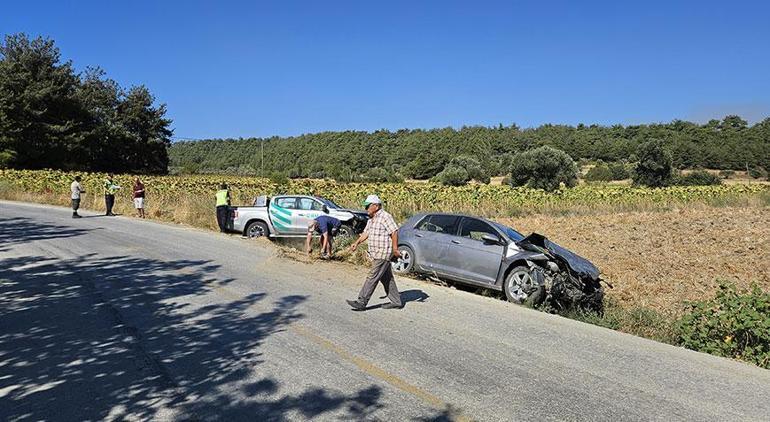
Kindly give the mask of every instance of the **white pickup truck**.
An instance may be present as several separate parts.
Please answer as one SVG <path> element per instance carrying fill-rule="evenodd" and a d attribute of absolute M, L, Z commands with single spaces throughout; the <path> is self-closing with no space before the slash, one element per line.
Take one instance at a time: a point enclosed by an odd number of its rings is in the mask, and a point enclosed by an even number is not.
<path fill-rule="evenodd" d="M 298 195 L 280 195 L 273 197 L 261 196 L 256 198 L 253 206 L 245 206 L 231 207 L 229 212 L 233 222 L 228 226 L 231 230 L 242 233 L 246 237 L 253 238 L 265 236 L 270 238 L 285 237 L 301 237 L 306 236 L 309 222 L 324 213 L 343 222 L 339 232 L 338 236 L 353 236 L 363 231 L 369 216 L 365 211 L 356 211 L 342 208 L 330 200 L 316 196 Z"/>

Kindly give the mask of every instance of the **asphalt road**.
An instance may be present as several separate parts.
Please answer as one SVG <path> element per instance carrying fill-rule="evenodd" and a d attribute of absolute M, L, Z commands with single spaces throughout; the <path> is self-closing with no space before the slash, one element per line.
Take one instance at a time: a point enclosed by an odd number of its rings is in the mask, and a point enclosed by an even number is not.
<path fill-rule="evenodd" d="M 73 221 L 67 209 L 0 202 L 0 420 L 343 420 L 770 420 L 770 371 L 510 305 L 502 301 L 409 279 L 397 279 L 406 305 L 402 310 L 373 309 L 352 313 L 343 300 L 355 297 L 366 271 L 337 263 L 306 264 L 283 258 L 269 243 L 128 218 L 92 216 Z M 385 302 L 379 286 L 371 305 Z"/>

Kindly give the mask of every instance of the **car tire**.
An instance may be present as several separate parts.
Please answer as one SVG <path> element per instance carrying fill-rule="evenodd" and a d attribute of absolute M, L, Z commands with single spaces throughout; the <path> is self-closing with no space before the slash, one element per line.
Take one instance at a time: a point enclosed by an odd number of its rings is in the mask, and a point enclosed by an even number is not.
<path fill-rule="evenodd" d="M 532 283 L 534 283 L 529 268 L 524 266 L 516 266 L 510 270 L 505 280 L 503 288 L 507 299 L 510 302 L 518 304 L 522 304 L 526 303 L 530 295 L 529 291 L 532 289 Z"/>
<path fill-rule="evenodd" d="M 249 223 L 245 231 L 246 237 L 250 238 L 269 237 L 269 232 L 268 228 L 266 224 L 260 221 L 254 221 Z"/>
<path fill-rule="evenodd" d="M 401 255 L 401 258 L 391 264 L 394 272 L 398 274 L 408 274 L 413 272 L 415 264 L 415 255 L 413 250 L 408 246 L 404 245 L 400 245 L 398 249 Z"/>
<path fill-rule="evenodd" d="M 342 224 L 339 229 L 337 233 L 337 237 L 342 238 L 351 238 L 355 237 L 355 233 L 354 228 L 350 225 L 346 224 Z"/>

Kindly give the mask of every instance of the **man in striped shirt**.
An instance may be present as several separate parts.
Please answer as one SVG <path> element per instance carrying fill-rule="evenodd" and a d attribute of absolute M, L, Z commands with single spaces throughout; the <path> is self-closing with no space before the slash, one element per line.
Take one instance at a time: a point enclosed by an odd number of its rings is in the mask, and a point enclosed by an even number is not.
<path fill-rule="evenodd" d="M 351 250 L 355 251 L 360 243 L 368 240 L 368 256 L 372 262 L 372 266 L 368 276 L 356 300 L 346 300 L 353 310 L 360 311 L 365 310 L 366 306 L 374 291 L 378 282 L 382 283 L 390 302 L 382 307 L 386 309 L 399 309 L 403 307 L 399 292 L 391 268 L 391 259 L 399 257 L 398 244 L 398 225 L 390 214 L 383 210 L 381 201 L 377 195 L 369 195 L 365 200 L 364 205 L 370 218 L 362 234 L 351 246 Z"/>

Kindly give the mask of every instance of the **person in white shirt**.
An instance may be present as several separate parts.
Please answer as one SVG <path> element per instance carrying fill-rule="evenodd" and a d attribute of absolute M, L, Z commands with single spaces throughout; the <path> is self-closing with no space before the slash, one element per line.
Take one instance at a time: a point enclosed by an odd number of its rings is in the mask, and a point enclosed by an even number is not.
<path fill-rule="evenodd" d="M 71 200 L 73 212 L 72 214 L 72 218 L 82 218 L 78 213 L 81 198 L 81 194 L 86 192 L 82 187 L 80 183 L 80 176 L 75 176 L 74 180 L 71 184 Z"/>

